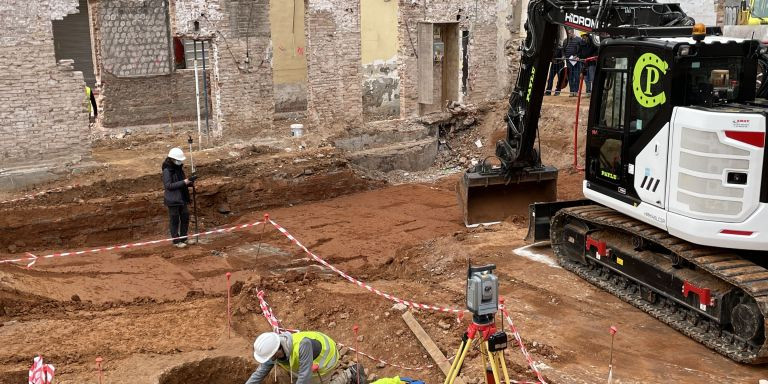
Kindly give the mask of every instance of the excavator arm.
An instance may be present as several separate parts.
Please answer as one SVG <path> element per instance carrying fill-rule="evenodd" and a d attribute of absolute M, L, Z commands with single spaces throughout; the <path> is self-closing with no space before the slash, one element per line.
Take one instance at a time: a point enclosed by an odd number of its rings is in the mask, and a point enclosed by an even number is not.
<path fill-rule="evenodd" d="M 673 27 L 694 25 L 694 20 L 686 15 L 678 4 L 658 3 L 652 0 L 645 1 L 604 0 L 598 1 L 588 0 L 584 1 L 532 0 L 528 7 L 528 17 L 525 25 L 526 37 L 521 46 L 521 54 L 517 80 L 509 99 L 509 106 L 506 118 L 506 136 L 496 144 L 495 156 L 486 159 L 466 172 L 456 188 L 463 212 L 465 224 L 469 226 L 502 220 L 513 214 L 526 215 L 529 203 L 541 201 L 554 201 L 556 197 L 557 169 L 542 164 L 540 154 L 536 147 L 538 125 L 547 77 L 560 26 L 593 32 L 602 37 L 613 37 L 626 32 L 631 27 Z"/>

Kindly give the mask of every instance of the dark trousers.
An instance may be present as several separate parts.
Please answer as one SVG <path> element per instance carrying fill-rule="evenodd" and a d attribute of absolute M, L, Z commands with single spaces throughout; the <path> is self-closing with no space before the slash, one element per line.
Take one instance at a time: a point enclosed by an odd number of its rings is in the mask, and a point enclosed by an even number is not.
<path fill-rule="evenodd" d="M 587 94 L 592 92 L 592 87 L 596 69 L 596 65 L 587 65 L 587 70 L 585 74 L 585 84 Z"/>
<path fill-rule="evenodd" d="M 172 238 L 174 238 L 173 243 L 181 243 L 187 240 L 188 228 L 189 228 L 190 214 L 187 205 L 181 206 L 170 206 L 168 207 L 170 222 L 170 233 Z"/>
<path fill-rule="evenodd" d="M 578 92 L 580 79 L 581 65 L 580 61 L 575 64 L 571 64 L 570 59 L 567 63 L 569 72 L 568 76 L 570 92 L 576 94 L 574 93 Z"/>
<path fill-rule="evenodd" d="M 564 66 L 562 61 L 559 61 L 551 63 L 547 82 L 546 91 L 551 92 L 553 87 L 553 83 L 554 81 L 555 91 L 559 93 L 560 89 L 561 77 L 564 72 Z M 555 77 L 558 78 L 555 83 Z"/>

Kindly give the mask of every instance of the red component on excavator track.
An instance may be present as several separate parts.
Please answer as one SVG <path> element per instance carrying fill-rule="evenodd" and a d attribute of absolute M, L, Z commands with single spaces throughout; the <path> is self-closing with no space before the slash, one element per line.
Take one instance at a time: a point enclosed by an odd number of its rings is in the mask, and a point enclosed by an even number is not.
<path fill-rule="evenodd" d="M 597 249 L 597 254 L 601 256 L 607 256 L 607 246 L 606 242 L 599 240 L 594 239 L 590 236 L 586 236 L 586 243 L 585 247 L 588 252 L 593 246 Z"/>
<path fill-rule="evenodd" d="M 710 289 L 696 286 L 688 281 L 684 281 L 682 292 L 684 297 L 688 297 L 689 291 L 697 294 L 699 298 L 699 303 L 705 305 L 710 306 L 715 304 L 711 296 Z"/>

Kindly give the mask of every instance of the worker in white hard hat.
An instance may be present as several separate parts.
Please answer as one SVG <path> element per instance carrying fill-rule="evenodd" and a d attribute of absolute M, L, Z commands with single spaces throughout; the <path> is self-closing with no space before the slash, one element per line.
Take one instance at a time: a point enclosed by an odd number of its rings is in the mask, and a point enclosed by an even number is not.
<path fill-rule="evenodd" d="M 176 147 L 171 149 L 162 165 L 162 178 L 164 186 L 164 204 L 168 207 L 170 222 L 170 232 L 174 245 L 179 248 L 184 248 L 187 244 L 187 238 L 190 216 L 188 206 L 190 199 L 188 188 L 192 186 L 196 178 L 194 175 L 189 178 L 186 177 L 183 169 L 183 163 L 186 158 L 181 148 Z"/>
<path fill-rule="evenodd" d="M 305 331 L 294 333 L 284 333 L 266 332 L 258 336 L 254 343 L 254 357 L 261 365 L 251 376 L 245 384 L 261 384 L 275 364 L 291 374 L 291 383 L 302 384 L 367 384 L 365 372 L 360 364 L 355 364 L 343 370 L 338 367 L 341 357 L 338 352 L 336 344 L 331 338 L 320 332 Z"/>

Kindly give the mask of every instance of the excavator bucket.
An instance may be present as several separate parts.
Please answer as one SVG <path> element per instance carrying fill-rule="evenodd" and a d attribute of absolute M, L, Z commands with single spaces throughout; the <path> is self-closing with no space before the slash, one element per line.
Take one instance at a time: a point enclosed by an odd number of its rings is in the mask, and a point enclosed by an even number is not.
<path fill-rule="evenodd" d="M 462 212 L 465 225 L 471 227 L 481 224 L 497 223 L 512 215 L 527 216 L 530 204 L 537 202 L 546 202 L 555 201 L 557 197 L 557 169 L 550 167 L 545 167 L 534 171 L 525 170 L 512 177 L 506 177 L 500 174 L 486 174 L 479 172 L 466 172 L 457 184 L 457 195 Z"/>

